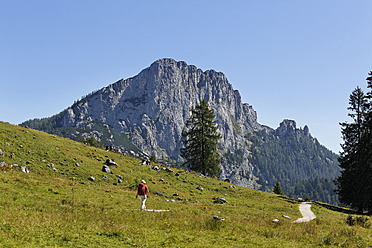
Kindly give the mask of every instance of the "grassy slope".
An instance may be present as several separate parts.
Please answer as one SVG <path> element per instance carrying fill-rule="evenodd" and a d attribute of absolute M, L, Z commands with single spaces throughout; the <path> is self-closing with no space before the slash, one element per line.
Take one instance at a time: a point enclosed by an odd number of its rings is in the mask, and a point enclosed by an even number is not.
<path fill-rule="evenodd" d="M 7 163 L 2 169 L 8 168 L 9 164 L 19 164 L 10 171 L 0 173 L 0 244 L 4 247 L 168 247 L 300 247 L 326 246 L 365 247 L 372 245 L 372 230 L 356 226 L 350 227 L 345 224 L 346 215 L 314 204 L 312 208 L 318 218 L 308 223 L 292 224 L 293 220 L 301 217 L 298 208 L 299 203 L 282 197 L 241 187 L 233 188 L 227 183 L 186 172 L 181 172 L 180 176 L 164 171 L 157 172 L 148 166 L 143 166 L 137 159 L 86 146 L 76 142 L 40 132 L 0 122 L 0 148 L 4 153 L 0 160 Z M 146 180 L 152 194 L 146 204 L 149 209 L 166 209 L 170 212 L 146 212 L 138 210 L 140 203 L 135 197 L 135 188 L 141 179 Z M 119 164 L 119 168 L 111 167 L 113 174 L 108 174 L 101 171 L 104 161 L 108 156 Z M 225 197 L 228 202 L 223 205 L 213 203 L 213 197 Z M 27 165 L 31 172 L 27 174 L 20 171 L 19 167 Z M 225 221 L 216 221 L 212 219 L 216 215 L 224 217 Z M 123 183 L 115 185 L 119 175 L 123 176 Z M 97 180 L 93 183 L 87 179 L 93 175 Z M 56 172 L 46 165 L 55 164 Z M 279 225 L 271 222 L 276 218 L 280 220 Z M 204 188 L 202 192 L 196 189 L 199 184 Z M 102 179 L 103 175 L 108 175 L 107 181 Z M 290 216 L 291 220 L 285 219 L 282 215 Z M 158 197 L 155 192 L 163 193 Z"/>

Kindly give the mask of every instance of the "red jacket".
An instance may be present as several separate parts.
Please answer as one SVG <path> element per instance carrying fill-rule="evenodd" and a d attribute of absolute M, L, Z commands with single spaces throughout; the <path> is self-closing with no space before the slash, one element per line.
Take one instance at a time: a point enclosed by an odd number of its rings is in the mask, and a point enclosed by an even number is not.
<path fill-rule="evenodd" d="M 140 183 L 138 187 L 137 195 L 146 195 L 148 192 L 148 188 L 145 184 L 141 183 Z"/>

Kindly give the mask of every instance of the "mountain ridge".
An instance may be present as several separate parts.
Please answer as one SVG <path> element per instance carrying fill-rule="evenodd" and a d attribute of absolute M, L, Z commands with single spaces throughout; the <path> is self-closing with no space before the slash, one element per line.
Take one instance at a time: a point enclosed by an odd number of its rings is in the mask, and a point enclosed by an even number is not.
<path fill-rule="evenodd" d="M 190 110 L 204 98 L 215 111 L 216 116 L 215 121 L 220 127 L 219 131 L 222 137 L 218 145 L 222 155 L 222 167 L 221 178 L 229 178 L 234 184 L 257 189 L 261 187 L 259 175 L 262 169 L 252 163 L 252 143 L 248 136 L 257 136 L 262 138 L 269 133 L 281 138 L 285 134 L 295 135 L 299 132 L 294 121 L 284 120 L 276 130 L 258 123 L 256 111 L 247 103 L 242 103 L 239 91 L 234 89 L 223 73 L 212 70 L 203 71 L 195 66 L 182 61 L 178 62 L 172 59 L 164 58 L 156 61 L 135 76 L 127 79 L 122 79 L 90 94 L 51 119 L 45 120 L 53 122 L 51 132 L 56 129 L 64 127 L 76 127 L 89 129 L 91 121 L 98 121 L 106 124 L 118 132 L 125 133 L 134 145 L 147 154 L 153 154 L 158 158 L 168 158 L 172 161 L 178 162 L 182 161 L 180 156 L 181 138 L 185 122 L 190 116 Z M 309 129 L 306 125 L 300 134 L 313 141 Z M 22 124 L 34 128 L 38 126 L 29 121 Z M 336 163 L 330 166 L 337 167 Z"/>

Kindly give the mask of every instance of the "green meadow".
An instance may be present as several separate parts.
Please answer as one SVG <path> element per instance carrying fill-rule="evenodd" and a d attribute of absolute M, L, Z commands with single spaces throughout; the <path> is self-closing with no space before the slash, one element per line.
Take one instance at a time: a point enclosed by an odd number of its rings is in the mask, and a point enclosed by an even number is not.
<path fill-rule="evenodd" d="M 368 225 L 357 225 L 349 226 L 346 222 L 348 214 L 341 212 L 348 210 L 319 203 L 312 203 L 312 209 L 317 218 L 311 222 L 294 224 L 293 221 L 301 217 L 298 201 L 270 193 L 266 193 L 233 185 L 215 178 L 208 178 L 193 172 L 172 168 L 173 173 L 156 164 L 143 165 L 139 159 L 93 147 L 67 139 L 26 128 L 0 122 L 0 162 L 4 162 L 0 168 L 0 247 L 372 247 L 372 228 Z M 170 210 L 165 212 L 139 211 L 140 201 L 135 196 L 138 183 L 144 178 L 151 193 L 146 203 L 147 209 L 158 210 Z M 114 160 L 119 166 L 110 166 L 111 173 L 101 172 L 107 158 Z M 222 204 L 216 201 L 220 197 L 225 198 L 226 203 Z M 27 167 L 29 173 L 22 172 L 23 165 Z M 214 216 L 224 217 L 224 220 L 215 220 Z M 272 219 L 278 219 L 280 223 L 273 223 Z M 160 170 L 154 170 L 152 166 L 158 166 Z M 204 190 L 197 189 L 200 185 Z M 88 179 L 94 177 L 94 182 Z"/>

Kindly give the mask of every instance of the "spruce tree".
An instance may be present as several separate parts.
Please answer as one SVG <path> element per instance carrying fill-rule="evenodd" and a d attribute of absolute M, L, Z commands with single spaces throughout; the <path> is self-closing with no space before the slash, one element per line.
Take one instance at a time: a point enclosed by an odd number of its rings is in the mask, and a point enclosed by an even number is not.
<path fill-rule="evenodd" d="M 350 123 L 345 122 L 341 123 L 342 131 L 341 131 L 344 142 L 341 146 L 343 150 L 340 154 L 339 159 L 339 164 L 342 169 L 340 177 L 336 181 L 338 194 L 340 202 L 349 206 L 361 212 L 366 211 L 372 211 L 372 195 L 371 193 L 372 181 L 372 107 L 371 103 L 372 97 L 372 90 L 366 94 L 358 87 L 350 95 L 348 110 L 352 111 L 348 114 L 354 122 Z M 372 72 L 367 80 L 368 84 L 368 88 L 372 89 Z"/>
<path fill-rule="evenodd" d="M 185 160 L 185 165 L 192 170 L 211 176 L 217 176 L 220 171 L 220 167 L 219 166 L 221 161 L 220 156 L 217 150 L 217 143 L 221 136 L 217 133 L 218 125 L 214 124 L 213 121 L 215 117 L 213 109 L 209 109 L 208 104 L 204 98 L 200 103 L 200 105 L 196 105 L 195 109 L 191 109 L 191 118 L 186 121 L 186 127 L 183 133 L 183 142 L 184 148 L 181 148 L 181 155 Z"/>
<path fill-rule="evenodd" d="M 284 195 L 283 191 L 278 180 L 277 180 L 273 189 L 273 191 L 275 194 Z"/>

